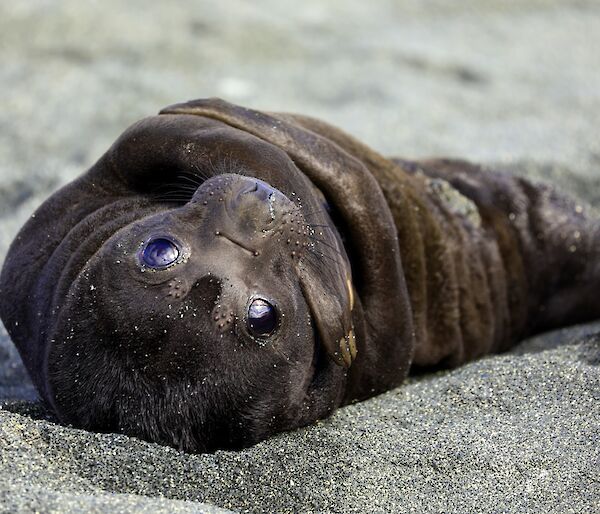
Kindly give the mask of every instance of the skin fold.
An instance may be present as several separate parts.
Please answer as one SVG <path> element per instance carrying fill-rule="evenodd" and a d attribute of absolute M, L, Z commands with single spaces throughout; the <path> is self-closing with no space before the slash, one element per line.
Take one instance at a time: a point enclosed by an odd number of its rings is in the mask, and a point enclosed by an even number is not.
<path fill-rule="evenodd" d="M 120 432 L 192 452 L 248 446 L 281 431 L 293 429 L 329 415 L 336 407 L 372 396 L 400 385 L 409 371 L 457 366 L 486 354 L 503 351 L 532 333 L 600 317 L 600 303 L 594 301 L 600 284 L 600 224 L 590 208 L 548 187 L 457 160 L 411 161 L 385 158 L 335 127 L 305 116 L 255 111 L 210 98 L 174 105 L 131 126 L 90 170 L 52 195 L 23 227 L 10 248 L 0 278 L 0 314 L 44 402 L 65 423 L 91 430 Z M 268 329 L 257 333 L 255 312 L 270 314 Z M 149 256 L 174 256 L 166 265 L 157 266 Z"/>

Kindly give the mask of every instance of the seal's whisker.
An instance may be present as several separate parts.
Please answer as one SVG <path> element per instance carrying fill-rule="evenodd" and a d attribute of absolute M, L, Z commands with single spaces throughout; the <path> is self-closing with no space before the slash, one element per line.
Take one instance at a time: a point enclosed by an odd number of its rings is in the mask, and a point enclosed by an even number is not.
<path fill-rule="evenodd" d="M 162 192 L 160 191 L 169 192 L 175 192 L 186 191 L 195 192 L 198 188 L 188 184 L 183 184 L 179 182 L 172 182 L 170 183 L 161 184 L 161 185 L 154 188 L 153 192 Z"/>
<path fill-rule="evenodd" d="M 344 256 L 339 248 L 319 237 L 313 236 L 306 234 L 306 236 L 309 240 L 313 241 L 313 250 L 319 245 L 323 245 L 324 248 L 319 248 L 319 250 L 323 250 L 325 247 L 334 252 L 336 257 L 338 256 L 343 258 Z"/>
<path fill-rule="evenodd" d="M 202 181 L 197 180 L 198 178 L 199 177 L 193 174 L 181 174 L 177 177 L 188 182 L 192 184 L 197 189 L 202 183 Z"/>
<path fill-rule="evenodd" d="M 312 236 L 307 234 L 306 237 L 323 245 L 331 249 L 341 256 L 343 255 L 338 247 L 336 247 L 322 239 L 315 236 Z"/>
<path fill-rule="evenodd" d="M 167 190 L 163 191 L 157 191 L 151 194 L 151 198 L 158 198 L 170 196 L 176 196 L 185 197 L 189 199 L 193 196 L 194 191 L 180 190 Z"/>
<path fill-rule="evenodd" d="M 154 188 L 150 195 L 154 199 L 159 201 L 169 198 L 173 199 L 175 197 L 184 202 L 188 202 L 197 190 L 197 187 L 192 185 L 179 182 L 169 182 L 161 185 Z"/>
<path fill-rule="evenodd" d="M 307 218 L 310 216 L 315 216 L 318 214 L 328 214 L 325 210 L 321 208 L 322 209 L 317 209 L 307 213 L 302 213 L 305 218 Z"/>
<path fill-rule="evenodd" d="M 312 261 L 321 266 L 322 264 L 321 259 L 324 258 L 328 259 L 337 265 L 342 265 L 342 261 L 339 259 L 325 253 L 323 252 L 308 248 L 308 254 L 312 255 L 316 261 Z M 329 267 L 325 267 L 326 270 L 329 270 Z"/>
<path fill-rule="evenodd" d="M 190 201 L 193 195 L 182 195 L 181 192 L 175 191 L 171 191 L 173 192 L 169 192 L 161 194 L 155 194 L 150 197 L 156 201 L 166 201 L 186 203 Z"/>
<path fill-rule="evenodd" d="M 313 267 L 314 271 L 325 275 L 326 281 L 331 288 L 335 287 L 336 278 L 330 266 L 323 266 L 319 258 L 324 255 L 315 252 L 310 249 L 306 256 L 307 258 L 306 263 Z M 335 263 L 339 264 L 336 260 Z"/>
<path fill-rule="evenodd" d="M 309 252 L 316 256 L 318 258 L 324 258 L 329 259 L 329 260 L 337 265 L 341 265 L 342 263 L 340 260 L 333 257 L 322 252 L 317 252 L 313 250 L 309 250 Z"/>
<path fill-rule="evenodd" d="M 197 163 L 194 163 L 194 168 L 197 172 L 198 175 L 194 174 L 190 174 L 194 176 L 194 177 L 199 176 L 201 177 L 204 182 L 210 178 L 209 174 L 205 171 L 203 171 Z M 197 184 L 200 185 L 202 184 Z"/>

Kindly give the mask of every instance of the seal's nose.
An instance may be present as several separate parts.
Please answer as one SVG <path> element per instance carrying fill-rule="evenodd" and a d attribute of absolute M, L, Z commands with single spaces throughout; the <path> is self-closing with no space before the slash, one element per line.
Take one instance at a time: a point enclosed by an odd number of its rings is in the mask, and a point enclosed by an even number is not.
<path fill-rule="evenodd" d="M 280 203 L 282 194 L 276 189 L 266 182 L 259 179 L 248 177 L 242 177 L 236 186 L 232 187 L 232 194 L 226 202 L 226 206 L 231 217 L 237 221 L 240 229 L 245 230 L 250 230 L 263 229 L 274 221 L 276 216 L 277 203 Z"/>
<path fill-rule="evenodd" d="M 275 194 L 275 189 L 265 182 L 257 179 L 253 181 L 253 182 L 242 188 L 238 194 L 238 196 L 246 195 L 250 194 L 256 197 L 257 200 L 263 201 L 267 201 L 274 192 Z"/>

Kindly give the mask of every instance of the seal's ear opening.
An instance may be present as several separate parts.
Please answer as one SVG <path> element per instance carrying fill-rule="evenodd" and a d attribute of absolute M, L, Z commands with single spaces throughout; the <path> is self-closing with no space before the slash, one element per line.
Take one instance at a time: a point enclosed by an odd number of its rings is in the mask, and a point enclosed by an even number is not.
<path fill-rule="evenodd" d="M 315 324 L 320 341 L 329 355 L 335 363 L 346 368 L 350 367 L 357 354 L 356 340 L 352 323 L 353 294 L 349 279 L 346 283 L 350 289 L 346 292 L 342 290 L 347 286 L 335 278 L 336 284 L 330 284 L 304 269 L 299 272 L 299 281 L 303 295 L 309 307 L 312 319 Z"/>

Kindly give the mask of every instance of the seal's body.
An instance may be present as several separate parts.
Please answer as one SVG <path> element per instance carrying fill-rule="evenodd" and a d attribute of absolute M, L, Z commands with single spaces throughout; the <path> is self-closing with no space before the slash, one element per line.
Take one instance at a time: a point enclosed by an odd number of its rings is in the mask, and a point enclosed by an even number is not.
<path fill-rule="evenodd" d="M 89 429 L 118 431 L 192 451 L 249 445 L 279 431 L 301 426 L 328 415 L 337 407 L 398 386 L 411 368 L 453 367 L 485 354 L 504 350 L 526 335 L 553 327 L 600 317 L 600 305 L 593 300 L 600 285 L 600 225 L 587 208 L 546 187 L 457 161 L 438 160 L 417 162 L 385 158 L 335 128 L 308 117 L 252 111 L 217 100 L 200 100 L 170 107 L 132 126 L 88 172 L 47 200 L 20 232 L 9 251 L 0 280 L 0 313 L 43 399 L 62 420 Z"/>

